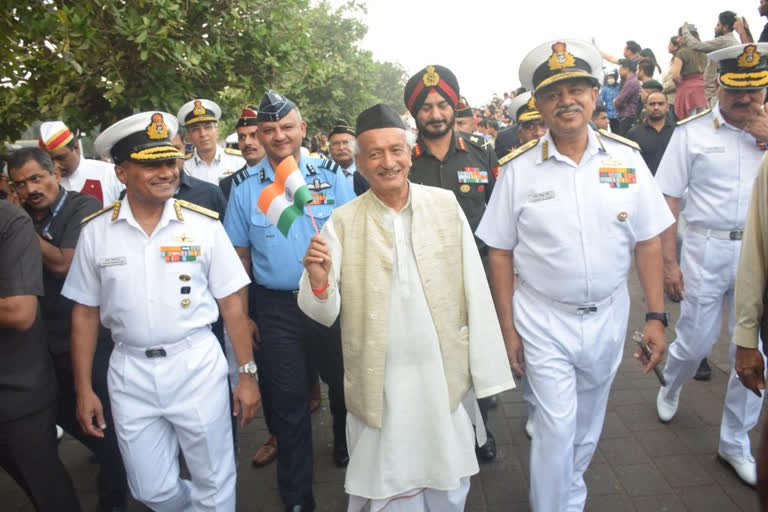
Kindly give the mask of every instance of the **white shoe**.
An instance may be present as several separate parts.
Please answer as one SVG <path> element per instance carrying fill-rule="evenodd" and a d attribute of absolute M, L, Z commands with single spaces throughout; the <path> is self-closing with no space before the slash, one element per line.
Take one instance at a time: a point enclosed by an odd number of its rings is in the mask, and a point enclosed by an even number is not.
<path fill-rule="evenodd" d="M 679 398 L 681 389 L 680 387 L 674 395 L 670 396 L 667 395 L 665 387 L 661 387 L 659 390 L 656 401 L 658 418 L 662 423 L 667 423 L 673 419 L 678 409 L 679 403 Z"/>
<path fill-rule="evenodd" d="M 526 420 L 525 427 L 525 432 L 528 438 L 532 439 L 534 432 L 533 422 L 531 418 L 529 416 Z"/>
<path fill-rule="evenodd" d="M 56 425 L 56 430 L 57 440 L 61 440 L 63 436 L 64 432 L 62 428 L 60 426 Z"/>
<path fill-rule="evenodd" d="M 728 465 L 734 470 L 741 480 L 749 485 L 754 487 L 757 483 L 756 464 L 755 460 L 752 456 L 744 457 L 727 455 L 718 450 L 718 457 L 721 462 Z"/>

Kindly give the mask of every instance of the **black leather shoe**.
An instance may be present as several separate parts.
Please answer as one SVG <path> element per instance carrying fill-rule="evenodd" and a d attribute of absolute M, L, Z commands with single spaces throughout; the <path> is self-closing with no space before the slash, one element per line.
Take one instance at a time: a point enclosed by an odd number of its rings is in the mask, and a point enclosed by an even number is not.
<path fill-rule="evenodd" d="M 701 362 L 694 377 L 695 380 L 702 381 L 707 381 L 711 379 L 712 371 L 707 359 L 705 357 Z"/>
<path fill-rule="evenodd" d="M 487 441 L 483 446 L 479 447 L 476 446 L 476 453 L 479 459 L 483 461 L 488 462 L 494 460 L 496 456 L 496 446 L 495 439 L 491 432 L 486 428 L 487 437 Z"/>
<path fill-rule="evenodd" d="M 285 512 L 311 512 L 315 510 L 315 506 L 314 502 L 305 504 L 287 505 L 285 507 Z"/>

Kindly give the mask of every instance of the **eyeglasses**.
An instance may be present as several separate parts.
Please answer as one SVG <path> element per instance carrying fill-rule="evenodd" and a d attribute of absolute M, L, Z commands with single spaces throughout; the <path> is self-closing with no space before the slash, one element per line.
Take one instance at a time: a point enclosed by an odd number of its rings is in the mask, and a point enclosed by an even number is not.
<path fill-rule="evenodd" d="M 350 140 L 343 140 L 341 141 L 335 141 L 330 143 L 330 147 L 336 148 L 345 147 L 349 147 L 350 143 Z"/>

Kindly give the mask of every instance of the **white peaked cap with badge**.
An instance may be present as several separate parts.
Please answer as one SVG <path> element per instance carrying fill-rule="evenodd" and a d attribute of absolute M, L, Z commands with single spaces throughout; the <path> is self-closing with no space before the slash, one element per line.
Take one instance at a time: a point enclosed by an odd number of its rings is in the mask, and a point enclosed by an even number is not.
<path fill-rule="evenodd" d="M 717 64 L 718 82 L 722 88 L 737 90 L 754 90 L 768 87 L 768 43 L 748 43 L 729 47 L 714 51 L 708 54 L 708 59 Z"/>
<path fill-rule="evenodd" d="M 179 110 L 177 116 L 178 122 L 180 126 L 187 126 L 201 122 L 217 122 L 221 116 L 221 108 L 213 101 L 205 99 L 195 99 L 184 104 Z"/>
<path fill-rule="evenodd" d="M 545 43 L 531 50 L 522 61 L 519 70 L 519 78 L 523 87 L 534 92 L 547 86 L 563 80 L 578 78 L 586 78 L 599 86 L 602 78 L 602 58 L 598 50 L 591 44 L 585 41 L 570 39 L 560 39 Z"/>
<path fill-rule="evenodd" d="M 532 91 L 527 91 L 517 95 L 510 104 L 509 111 L 516 122 L 523 122 L 541 119 L 541 116 L 536 107 Z"/>
<path fill-rule="evenodd" d="M 178 124 L 176 118 L 171 114 L 163 112 L 151 111 L 133 115 L 116 122 L 101 133 L 94 142 L 95 152 L 100 156 L 109 156 L 116 164 L 126 160 L 141 162 L 168 160 L 185 157 L 182 153 L 169 142 L 176 134 L 178 130 Z"/>

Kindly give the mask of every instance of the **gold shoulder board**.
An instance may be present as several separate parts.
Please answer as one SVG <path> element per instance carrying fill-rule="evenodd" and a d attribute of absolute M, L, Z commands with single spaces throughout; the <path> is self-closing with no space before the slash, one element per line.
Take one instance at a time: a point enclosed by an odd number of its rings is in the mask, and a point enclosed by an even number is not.
<path fill-rule="evenodd" d="M 677 122 L 677 126 L 680 126 L 689 122 L 696 119 L 706 115 L 710 113 L 713 110 L 710 108 L 699 113 L 684 119 Z"/>
<path fill-rule="evenodd" d="M 510 161 L 526 152 L 534 147 L 539 143 L 539 139 L 534 139 L 519 147 L 512 150 L 506 155 L 501 158 L 498 162 L 499 166 L 503 166 Z"/>
<path fill-rule="evenodd" d="M 240 150 L 238 149 L 230 148 L 226 148 L 225 147 L 224 152 L 231 155 L 240 156 L 242 156 L 242 154 Z"/>
<path fill-rule="evenodd" d="M 220 219 L 219 218 L 219 214 L 217 212 L 187 201 L 179 199 L 175 199 L 175 203 L 184 208 L 201 214 L 212 218 L 216 220 Z"/>
<path fill-rule="evenodd" d="M 87 216 L 80 221 L 81 226 L 82 225 L 99 216 L 109 211 L 113 211 L 113 219 L 114 221 L 119 213 L 121 202 L 118 200 L 100 210 L 93 213 Z"/>
<path fill-rule="evenodd" d="M 599 129 L 600 136 L 601 135 L 618 142 L 633 148 L 639 151 L 641 150 L 640 146 L 635 142 L 631 140 L 626 138 L 607 131 L 608 130 Z"/>

